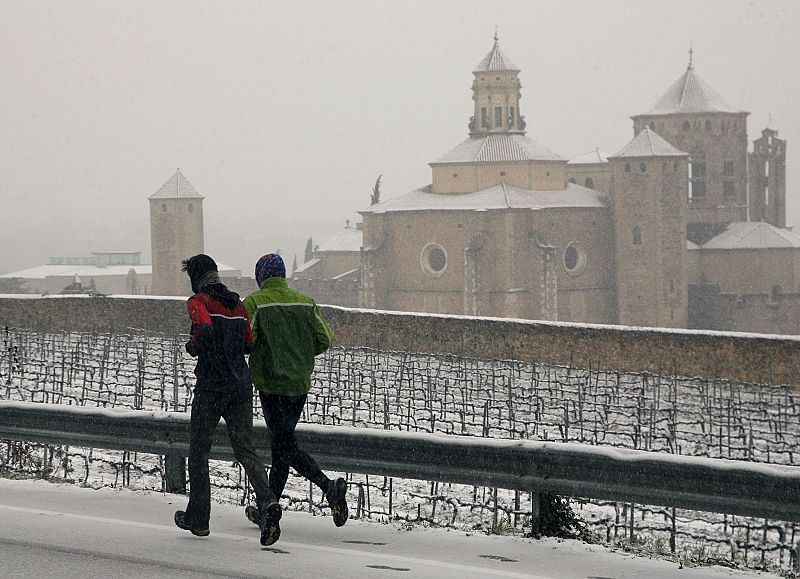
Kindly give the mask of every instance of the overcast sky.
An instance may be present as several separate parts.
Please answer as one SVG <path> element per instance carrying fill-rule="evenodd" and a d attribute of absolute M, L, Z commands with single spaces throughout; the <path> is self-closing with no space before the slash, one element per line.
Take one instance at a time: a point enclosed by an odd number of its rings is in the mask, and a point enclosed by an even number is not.
<path fill-rule="evenodd" d="M 376 177 L 383 174 L 382 197 L 392 197 L 430 182 L 430 162 L 466 137 L 471 108 L 472 69 L 490 51 L 496 26 L 504 53 L 521 68 L 522 102 L 529 137 L 569 159 L 597 147 L 614 154 L 632 137 L 632 115 L 646 111 L 685 70 L 691 42 L 696 71 L 733 106 L 750 112 L 748 127 L 751 142 L 769 122 L 788 142 L 788 223 L 800 225 L 800 199 L 796 190 L 800 168 L 800 74 L 800 1 L 510 1 L 218 2 L 41 2 L 0 0 L 0 273 L 40 265 L 53 255 L 83 255 L 102 250 L 137 250 L 150 263 L 148 199 L 178 168 L 204 197 L 206 252 L 249 275 L 258 256 L 280 248 L 290 264 L 295 253 L 300 261 L 307 237 L 323 242 L 366 206 Z"/>

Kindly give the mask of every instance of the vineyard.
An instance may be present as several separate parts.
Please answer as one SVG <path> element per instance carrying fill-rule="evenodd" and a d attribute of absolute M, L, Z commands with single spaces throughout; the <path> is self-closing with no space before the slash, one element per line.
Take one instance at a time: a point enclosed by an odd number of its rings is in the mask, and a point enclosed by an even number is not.
<path fill-rule="evenodd" d="M 562 367 L 521 360 L 481 360 L 467 357 L 358 348 L 335 348 L 318 358 L 303 422 L 485 437 L 547 440 L 611 446 L 677 454 L 794 465 L 799 463 L 800 401 L 792 386 L 685 377 L 675 374 L 623 373 L 591 368 Z M 8 328 L 3 332 L 0 359 L 0 398 L 59 404 L 186 412 L 191 407 L 194 361 L 182 350 L 186 336 L 167 337 L 134 330 L 124 334 L 92 333 L 44 333 Z M 795 524 L 668 508 L 572 499 L 571 505 L 599 540 L 693 560 L 726 560 L 734 563 L 786 569 L 800 533 Z M 530 522 L 530 494 L 496 489 L 345 473 L 349 481 L 351 513 L 358 517 L 503 532 L 522 532 Z M 95 486 L 116 484 L 162 491 L 163 463 L 161 457 L 92 449 L 56 447 L 5 441 L 0 448 L 0 469 L 14 475 L 29 473 Z M 237 464 L 214 462 L 211 469 L 216 499 L 243 504 L 251 501 L 243 471 Z M 303 479 L 292 476 L 282 501 L 291 508 L 320 511 L 325 498 Z"/>

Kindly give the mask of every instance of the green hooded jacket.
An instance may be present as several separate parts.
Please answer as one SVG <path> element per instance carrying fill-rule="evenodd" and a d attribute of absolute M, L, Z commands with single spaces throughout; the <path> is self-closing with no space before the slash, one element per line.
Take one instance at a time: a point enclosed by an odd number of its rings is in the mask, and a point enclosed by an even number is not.
<path fill-rule="evenodd" d="M 311 377 L 314 367 L 315 356 L 324 352 L 332 345 L 334 337 L 313 299 L 301 292 L 289 288 L 285 278 L 276 276 L 265 279 L 258 290 L 242 300 L 251 325 L 253 337 L 253 349 L 249 359 L 252 382 L 258 390 L 272 394 L 295 396 L 307 394 L 311 387 Z"/>

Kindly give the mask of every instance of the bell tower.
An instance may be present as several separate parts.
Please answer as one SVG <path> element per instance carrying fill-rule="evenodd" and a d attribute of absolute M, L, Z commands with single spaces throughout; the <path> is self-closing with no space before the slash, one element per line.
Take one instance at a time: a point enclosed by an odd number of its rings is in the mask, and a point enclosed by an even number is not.
<path fill-rule="evenodd" d="M 518 77 L 520 69 L 510 61 L 500 49 L 497 32 L 495 33 L 493 48 L 477 66 L 473 72 L 474 78 L 472 87 L 474 104 L 474 113 L 470 120 L 469 127 L 471 137 L 480 137 L 497 133 L 513 133 L 524 134 L 525 124 L 524 118 L 519 111 L 519 107 L 521 83 Z"/>
<path fill-rule="evenodd" d="M 203 252 L 204 244 L 203 216 L 202 205 L 203 197 L 199 194 L 178 169 L 174 175 L 155 193 L 149 198 L 150 212 L 152 267 L 152 285 L 151 294 L 156 295 L 192 295 L 188 277 L 181 269 L 181 260 Z"/>

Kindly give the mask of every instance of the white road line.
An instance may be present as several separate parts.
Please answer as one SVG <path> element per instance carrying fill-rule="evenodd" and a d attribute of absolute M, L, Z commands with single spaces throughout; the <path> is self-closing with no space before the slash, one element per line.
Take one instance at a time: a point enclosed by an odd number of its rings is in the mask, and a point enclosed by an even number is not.
<path fill-rule="evenodd" d="M 548 579 L 547 577 L 536 575 L 483 567 L 476 567 L 454 563 L 381 553 L 376 553 L 359 550 L 291 542 L 285 541 L 280 541 L 274 545 L 278 548 L 294 548 L 333 553 L 345 556 L 355 556 L 367 559 L 381 559 L 409 564 L 415 564 L 463 571 L 472 574 L 478 573 L 493 576 L 522 578 L 527 579 Z M 123 526 L 174 532 L 182 532 L 172 525 L 163 525 L 80 514 L 5 505 L 0 504 L 0 509 L 19 512 L 52 516 L 60 516 L 77 520 L 110 523 Z M 254 538 L 255 534 L 246 536 L 242 535 L 214 532 L 211 536 L 217 538 L 224 538 L 238 541 Z"/>

